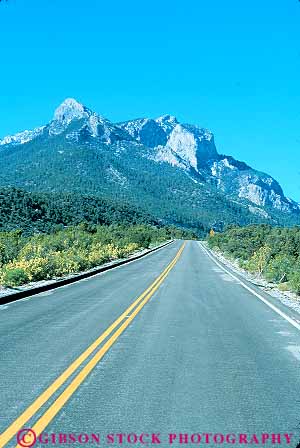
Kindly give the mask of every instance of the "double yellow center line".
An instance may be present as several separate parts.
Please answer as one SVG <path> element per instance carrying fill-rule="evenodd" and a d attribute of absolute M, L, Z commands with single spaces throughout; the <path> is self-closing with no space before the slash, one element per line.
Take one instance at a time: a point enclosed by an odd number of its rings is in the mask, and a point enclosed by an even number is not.
<path fill-rule="evenodd" d="M 157 290 L 179 259 L 184 249 L 185 244 L 184 242 L 175 257 L 162 273 L 158 277 L 117 319 L 58 377 L 0 436 L 0 448 L 4 447 L 16 434 L 58 390 L 70 377 L 87 359 L 96 349 L 98 349 L 94 355 L 59 396 L 31 428 L 38 435 L 40 435 L 85 379 L 129 325 Z M 100 347 L 99 347 L 102 342 L 106 340 L 109 335 L 112 336 Z M 117 330 L 111 335 L 111 334 L 117 327 Z"/>

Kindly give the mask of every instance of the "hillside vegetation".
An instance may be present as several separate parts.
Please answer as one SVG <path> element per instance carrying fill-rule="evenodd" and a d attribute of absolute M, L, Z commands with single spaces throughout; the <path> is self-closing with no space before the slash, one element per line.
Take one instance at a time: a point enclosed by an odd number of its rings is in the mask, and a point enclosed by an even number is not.
<path fill-rule="evenodd" d="M 238 260 L 240 266 L 250 272 L 259 274 L 271 282 L 277 283 L 281 289 L 289 289 L 300 295 L 300 227 L 287 228 L 281 227 L 273 227 L 264 225 L 252 225 L 244 227 L 232 227 L 222 233 L 216 233 L 211 235 L 208 239 L 208 244 L 211 249 L 218 249 L 226 256 L 232 259 Z"/>
<path fill-rule="evenodd" d="M 175 238 L 192 238 L 193 234 L 170 227 L 163 227 L 159 228 L 145 224 L 127 226 L 123 225 L 97 226 L 84 223 L 78 226 L 74 226 L 49 234 L 36 234 L 32 236 L 23 236 L 20 230 L 9 232 L 0 232 L 0 285 L 5 286 L 18 286 L 30 282 L 54 278 L 90 269 L 111 260 L 125 257 L 134 252 L 163 242 Z"/>
<path fill-rule="evenodd" d="M 49 232 L 62 229 L 66 226 L 75 225 L 79 224 L 83 222 L 94 224 L 108 225 L 113 224 L 159 224 L 157 220 L 141 209 L 132 207 L 124 202 L 108 199 L 103 197 L 70 193 L 42 193 L 30 192 L 15 188 L 0 188 L 0 231 L 9 231 L 18 229 L 22 229 L 24 233 L 28 235 L 37 232 Z"/>
<path fill-rule="evenodd" d="M 253 223 L 269 222 L 271 220 L 250 212 L 247 205 L 243 205 L 231 200 L 204 180 L 197 182 L 184 171 L 165 163 L 158 163 L 141 155 L 141 148 L 128 143 L 122 150 L 116 145 L 107 146 L 102 144 L 97 146 L 66 142 L 64 136 L 58 136 L 51 142 L 38 139 L 14 148 L 0 149 L 4 169 L 0 171 L 0 186 L 7 187 L 11 186 L 33 192 L 56 193 L 61 196 L 65 193 L 76 196 L 103 197 L 116 204 L 127 203 L 131 208 L 144 210 L 150 215 L 168 224 L 187 227 L 196 231 L 204 237 L 212 225 L 222 229 L 224 225 L 235 223 L 242 225 Z M 291 221 L 294 216 L 287 214 Z"/>

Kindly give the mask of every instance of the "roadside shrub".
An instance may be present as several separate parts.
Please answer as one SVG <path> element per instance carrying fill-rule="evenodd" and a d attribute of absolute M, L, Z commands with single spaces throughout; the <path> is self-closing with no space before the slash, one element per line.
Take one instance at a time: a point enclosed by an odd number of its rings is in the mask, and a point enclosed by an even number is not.
<path fill-rule="evenodd" d="M 290 273 L 292 272 L 296 262 L 295 258 L 284 254 L 279 254 L 270 260 L 265 270 L 265 275 L 268 280 L 278 283 L 279 282 L 281 283 L 286 281 Z"/>
<path fill-rule="evenodd" d="M 136 243 L 131 243 L 127 244 L 124 248 L 125 252 L 125 256 L 126 255 L 133 252 L 138 250 L 139 249 L 139 245 Z"/>
<path fill-rule="evenodd" d="M 5 270 L 16 270 L 20 269 L 26 274 L 27 280 L 32 281 L 37 281 L 42 280 L 48 277 L 48 260 L 45 258 L 34 258 L 36 259 L 24 260 L 20 260 L 14 261 L 10 263 L 5 266 Z"/>
<path fill-rule="evenodd" d="M 66 251 L 64 252 L 60 252 L 52 253 L 49 259 L 49 268 L 50 266 L 49 272 L 51 272 L 51 277 L 58 277 L 79 272 L 85 269 L 89 268 L 89 264 L 86 257 L 85 259 L 85 254 L 77 254 L 72 251 Z"/>
<path fill-rule="evenodd" d="M 109 260 L 109 255 L 105 252 L 104 247 L 102 244 L 98 243 L 92 245 L 87 256 L 88 262 L 91 268 L 102 264 Z"/>
<path fill-rule="evenodd" d="M 260 247 L 252 256 L 249 261 L 245 263 L 245 267 L 251 272 L 255 272 L 260 274 L 261 275 L 265 270 L 267 266 L 271 256 L 271 249 L 269 246 L 263 245 L 265 246 Z"/>
<path fill-rule="evenodd" d="M 144 248 L 149 248 L 151 241 L 151 236 L 145 231 L 141 230 L 137 230 L 132 236 L 131 241 L 134 243 L 138 244 L 139 247 Z"/>
<path fill-rule="evenodd" d="M 22 285 L 28 282 L 29 278 L 26 272 L 21 268 L 6 268 L 1 272 L 0 277 L 0 281 L 2 285 L 14 287 Z"/>
<path fill-rule="evenodd" d="M 300 294 L 300 267 L 298 264 L 297 270 L 296 270 L 289 275 L 289 277 L 288 282 L 291 288 L 295 293 Z"/>
<path fill-rule="evenodd" d="M 120 258 L 121 254 L 121 249 L 113 244 L 106 244 L 103 249 L 105 254 L 107 255 L 108 259 L 115 259 Z"/>

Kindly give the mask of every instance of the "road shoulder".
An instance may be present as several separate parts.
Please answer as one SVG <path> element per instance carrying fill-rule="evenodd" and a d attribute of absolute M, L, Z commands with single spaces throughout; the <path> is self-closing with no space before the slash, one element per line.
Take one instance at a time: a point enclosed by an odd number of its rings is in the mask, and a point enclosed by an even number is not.
<path fill-rule="evenodd" d="M 202 250 L 207 252 L 215 263 L 218 263 L 221 268 L 237 278 L 240 282 L 245 284 L 251 291 L 252 289 L 254 293 L 253 295 L 257 294 L 284 313 L 290 318 L 298 324 L 300 324 L 300 302 L 287 296 L 277 289 L 268 287 L 268 283 L 263 281 L 258 281 L 258 279 L 252 276 L 245 271 L 239 268 L 233 263 L 222 255 L 217 252 L 210 249 L 205 241 L 200 241 L 199 245 Z"/>

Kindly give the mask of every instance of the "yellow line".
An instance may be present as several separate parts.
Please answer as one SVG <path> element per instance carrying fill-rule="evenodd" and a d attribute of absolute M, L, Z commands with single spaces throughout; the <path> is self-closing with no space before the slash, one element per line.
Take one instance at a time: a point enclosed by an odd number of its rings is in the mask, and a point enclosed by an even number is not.
<path fill-rule="evenodd" d="M 51 397 L 68 379 L 82 364 L 93 352 L 112 332 L 122 321 L 127 318 L 125 322 L 129 324 L 133 318 L 130 317 L 134 315 L 134 312 L 128 317 L 128 314 L 153 291 L 150 298 L 158 287 L 158 286 L 174 266 L 182 252 L 185 244 L 184 243 L 175 257 L 162 273 L 157 278 L 119 317 L 79 356 L 42 394 L 2 433 L 0 439 L 0 447 L 2 448 L 24 425 Z"/>
<path fill-rule="evenodd" d="M 149 292 L 145 298 L 137 307 L 130 316 L 107 341 L 73 380 L 69 385 L 32 428 L 38 437 L 45 428 L 46 428 L 60 410 L 74 393 L 80 385 L 103 357 L 109 349 L 115 342 L 145 305 L 150 299 L 167 276 L 170 271 L 175 265 L 184 248 L 182 247 L 179 253 L 175 258 L 168 270 L 159 281 L 153 289 Z"/>

